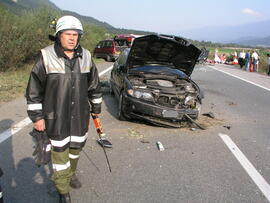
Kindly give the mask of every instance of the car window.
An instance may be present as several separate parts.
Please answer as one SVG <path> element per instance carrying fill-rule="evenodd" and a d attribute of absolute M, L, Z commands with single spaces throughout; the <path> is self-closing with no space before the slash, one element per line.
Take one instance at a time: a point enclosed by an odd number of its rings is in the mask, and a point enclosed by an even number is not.
<path fill-rule="evenodd" d="M 101 46 L 101 48 L 103 48 L 105 44 L 105 41 L 102 41 Z"/>
<path fill-rule="evenodd" d="M 112 41 L 105 41 L 104 48 L 110 48 L 114 45 L 112 45 Z"/>
<path fill-rule="evenodd" d="M 115 40 L 116 46 L 128 46 L 128 44 L 127 40 Z"/>
<path fill-rule="evenodd" d="M 102 47 L 102 45 L 103 41 L 99 42 L 96 46 L 97 47 Z"/>

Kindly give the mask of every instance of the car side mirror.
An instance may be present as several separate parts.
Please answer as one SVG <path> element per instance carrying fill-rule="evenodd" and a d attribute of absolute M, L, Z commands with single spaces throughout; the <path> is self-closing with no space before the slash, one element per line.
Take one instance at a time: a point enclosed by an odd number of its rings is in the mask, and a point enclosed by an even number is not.
<path fill-rule="evenodd" d="M 102 46 L 97 46 L 97 48 L 100 48 Z"/>

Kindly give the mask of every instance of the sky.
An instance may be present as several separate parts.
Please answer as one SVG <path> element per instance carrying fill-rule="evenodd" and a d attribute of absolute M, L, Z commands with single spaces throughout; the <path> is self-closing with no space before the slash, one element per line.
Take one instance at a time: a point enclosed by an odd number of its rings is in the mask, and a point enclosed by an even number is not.
<path fill-rule="evenodd" d="M 100 21 L 106 22 L 117 28 L 133 29 L 138 30 L 150 31 L 165 34 L 172 34 L 177 35 L 184 31 L 212 26 L 222 26 L 244 24 L 266 20 L 270 20 L 270 0 L 225 0 L 221 1 L 209 0 L 143 0 L 112 0 L 114 1 L 104 0 L 50 0 L 52 2 L 61 9 L 77 12 L 81 15 L 90 16 Z"/>

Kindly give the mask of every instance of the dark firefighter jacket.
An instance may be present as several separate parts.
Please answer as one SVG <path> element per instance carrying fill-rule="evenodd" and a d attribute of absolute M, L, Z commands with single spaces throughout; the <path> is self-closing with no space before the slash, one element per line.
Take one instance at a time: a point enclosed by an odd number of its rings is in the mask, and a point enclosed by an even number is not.
<path fill-rule="evenodd" d="M 28 115 L 33 122 L 41 119 L 45 119 L 45 125 L 47 134 L 50 139 L 54 151 L 64 151 L 67 147 L 76 148 L 81 148 L 84 146 L 87 136 L 90 113 L 100 113 L 102 100 L 98 72 L 95 65 L 91 59 L 91 55 L 89 51 L 79 46 L 75 51 L 73 59 L 69 59 L 64 53 L 57 43 L 42 49 L 39 57 L 31 72 L 26 92 L 27 105 L 28 109 Z"/>

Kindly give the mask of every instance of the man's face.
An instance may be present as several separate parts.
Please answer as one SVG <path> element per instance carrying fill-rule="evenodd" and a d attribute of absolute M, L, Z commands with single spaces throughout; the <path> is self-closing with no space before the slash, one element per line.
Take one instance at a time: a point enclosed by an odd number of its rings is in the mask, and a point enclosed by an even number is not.
<path fill-rule="evenodd" d="M 60 36 L 60 41 L 63 48 L 66 49 L 71 50 L 75 48 L 77 44 L 79 35 L 77 31 L 73 30 L 67 30 L 63 32 L 62 32 Z"/>

